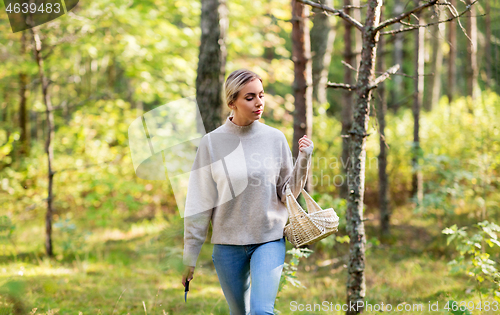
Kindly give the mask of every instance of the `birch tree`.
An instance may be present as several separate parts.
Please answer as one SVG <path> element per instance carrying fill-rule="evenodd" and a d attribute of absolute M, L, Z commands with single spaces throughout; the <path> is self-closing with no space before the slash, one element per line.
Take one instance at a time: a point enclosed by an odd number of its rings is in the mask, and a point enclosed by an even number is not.
<path fill-rule="evenodd" d="M 414 32 L 415 47 L 414 76 L 414 83 L 413 106 L 412 110 L 414 121 L 413 143 L 412 152 L 412 197 L 416 200 L 417 205 L 421 205 L 423 198 L 423 176 L 419 166 L 420 156 L 420 137 L 419 133 L 420 127 L 420 113 L 422 105 L 424 84 L 424 35 L 424 30 L 418 27 Z M 421 21 L 423 21 L 423 17 L 421 17 L 421 12 L 416 12 L 415 17 Z M 418 6 L 421 0 L 415 0 L 415 4 Z"/>
<path fill-rule="evenodd" d="M 45 219 L 46 235 L 46 239 L 45 244 L 46 254 L 50 257 L 54 256 L 52 240 L 52 222 L 54 209 L 53 208 L 53 185 L 55 172 L 53 169 L 53 149 L 52 142 L 55 136 L 54 125 L 54 119 L 52 102 L 49 87 L 49 78 L 45 75 L 44 66 L 44 57 L 42 54 L 42 43 L 37 29 L 31 27 L 31 32 L 34 45 L 34 53 L 39 72 L 39 77 L 41 84 L 43 97 L 43 101 L 45 105 L 46 113 L 46 127 L 47 129 L 45 147 L 45 151 L 47 155 L 48 169 L 48 185 L 47 208 Z"/>

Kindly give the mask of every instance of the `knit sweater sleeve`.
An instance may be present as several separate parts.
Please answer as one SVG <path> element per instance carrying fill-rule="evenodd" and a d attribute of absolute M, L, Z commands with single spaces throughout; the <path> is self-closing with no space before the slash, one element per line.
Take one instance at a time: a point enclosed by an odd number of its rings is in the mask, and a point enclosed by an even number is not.
<path fill-rule="evenodd" d="M 311 158 L 313 149 L 313 145 L 308 146 L 299 152 L 297 159 L 294 165 L 292 154 L 285 137 L 283 135 L 284 143 L 282 141 L 282 154 L 280 174 L 277 183 L 277 193 L 282 203 L 286 204 L 286 185 L 289 184 L 292 194 L 296 199 L 300 193 L 302 188 L 304 188 L 311 165 Z"/>
<path fill-rule="evenodd" d="M 208 135 L 205 135 L 201 140 L 189 178 L 188 188 L 186 197 L 186 201 L 184 223 L 184 243 L 183 264 L 189 266 L 195 266 L 202 246 L 206 238 L 214 207 L 215 207 L 218 194 L 216 184 L 212 176 L 211 161 L 208 142 Z"/>

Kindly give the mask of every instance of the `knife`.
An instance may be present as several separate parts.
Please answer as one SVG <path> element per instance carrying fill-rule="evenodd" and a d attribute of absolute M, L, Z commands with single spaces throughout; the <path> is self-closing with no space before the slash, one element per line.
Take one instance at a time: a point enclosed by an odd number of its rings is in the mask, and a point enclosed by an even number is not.
<path fill-rule="evenodd" d="M 186 280 L 185 285 L 185 302 L 187 302 L 187 296 L 189 289 L 189 280 Z"/>

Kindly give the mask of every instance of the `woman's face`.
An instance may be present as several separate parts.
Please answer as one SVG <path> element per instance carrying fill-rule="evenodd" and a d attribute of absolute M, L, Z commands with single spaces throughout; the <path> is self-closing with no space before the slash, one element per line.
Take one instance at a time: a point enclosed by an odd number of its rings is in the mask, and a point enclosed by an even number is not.
<path fill-rule="evenodd" d="M 264 108 L 264 92 L 262 84 L 259 79 L 253 79 L 252 81 L 247 83 L 239 93 L 237 99 L 229 107 L 234 110 L 234 116 L 232 121 L 236 124 L 243 126 L 251 124 L 254 121 L 260 119 Z"/>

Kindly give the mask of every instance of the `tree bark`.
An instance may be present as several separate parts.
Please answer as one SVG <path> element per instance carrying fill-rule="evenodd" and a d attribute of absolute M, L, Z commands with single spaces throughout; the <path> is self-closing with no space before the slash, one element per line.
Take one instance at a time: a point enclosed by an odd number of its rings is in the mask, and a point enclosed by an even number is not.
<path fill-rule="evenodd" d="M 441 77 L 443 58 L 443 52 L 442 48 L 444 31 L 445 31 L 445 23 L 441 23 L 431 27 L 432 45 L 432 61 L 431 63 L 433 76 L 429 85 L 429 93 L 426 93 L 426 100 L 424 103 L 424 107 L 427 111 L 431 111 L 433 107 L 438 104 L 441 92 Z M 437 10 L 436 17 L 436 21 L 440 20 L 441 15 L 439 10 Z"/>
<path fill-rule="evenodd" d="M 402 100 L 404 94 L 403 91 L 404 91 L 403 76 L 396 75 L 392 77 L 394 87 L 391 91 L 391 98 L 390 107 L 396 112 L 398 109 Z M 393 52 L 394 64 L 400 64 L 400 72 L 404 72 L 403 69 L 404 45 L 404 33 L 399 33 L 394 35 L 394 45 Z M 393 10 L 393 16 L 397 16 L 404 12 L 404 5 L 402 0 L 396 0 Z M 395 24 L 394 29 L 398 29 L 401 27 Z"/>
<path fill-rule="evenodd" d="M 26 106 L 28 90 L 27 91 L 28 76 L 22 69 L 19 75 L 20 92 L 19 115 L 19 122 L 21 133 L 20 138 L 21 146 L 20 151 L 20 155 L 25 157 L 29 155 L 29 143 L 30 137 L 29 126 L 28 121 L 29 123 L 28 111 Z M 22 32 L 21 40 L 21 44 L 20 55 L 23 56 L 26 54 L 26 32 Z"/>
<path fill-rule="evenodd" d="M 224 104 L 223 91 L 223 87 L 225 75 L 225 67 L 227 54 L 225 42 L 228 24 L 226 0 L 202 0 L 201 25 L 201 31 L 202 31 L 196 82 L 196 99 L 204 126 L 207 133 L 212 131 L 221 125 L 223 121 L 222 112 Z"/>
<path fill-rule="evenodd" d="M 4 88 L 3 93 L 3 103 L 4 105 L 2 109 L 2 117 L 3 127 L 6 131 L 7 135 L 7 139 L 9 138 L 11 133 L 10 120 L 9 101 L 10 97 L 9 90 Z"/>
<path fill-rule="evenodd" d="M 422 174 L 419 168 L 420 152 L 419 131 L 420 109 L 422 104 L 424 84 L 424 50 L 425 34 L 423 28 L 418 28 L 414 31 L 415 35 L 415 54 L 416 52 L 415 63 L 414 96 L 413 108 L 414 126 L 414 136 L 412 158 L 412 164 L 413 168 L 412 175 L 412 196 L 417 199 L 417 204 L 420 205 L 423 199 L 423 191 Z M 424 20 L 420 13 L 416 13 L 417 18 L 419 18 L 419 24 L 425 24 Z M 420 0 L 415 0 L 416 7 L 420 4 Z"/>
<path fill-rule="evenodd" d="M 491 5 L 490 0 L 485 0 L 485 9 L 486 13 L 485 20 L 485 45 L 486 77 L 486 85 L 488 88 L 492 88 L 492 60 L 491 41 L 492 37 L 491 28 Z"/>
<path fill-rule="evenodd" d="M 46 118 L 47 130 L 45 148 L 45 152 L 47 153 L 48 163 L 48 190 L 46 220 L 46 238 L 45 247 L 47 255 L 50 257 L 54 256 L 52 244 L 52 226 L 53 204 L 53 178 L 55 173 L 52 169 L 53 159 L 52 139 L 54 139 L 54 122 L 53 111 L 49 87 L 49 81 L 44 72 L 44 60 L 41 52 L 42 50 L 42 44 L 37 29 L 31 28 L 34 44 L 34 52 L 39 71 L 39 75 L 42 86 L 43 99 L 46 107 Z"/>
<path fill-rule="evenodd" d="M 467 55 L 468 59 L 466 63 L 467 93 L 468 96 L 471 96 L 473 102 L 477 99 L 478 93 L 477 79 L 478 77 L 477 52 L 477 30 L 476 13 L 475 6 L 472 6 L 470 10 L 467 14 L 467 25 L 466 32 L 470 38 L 467 42 Z M 466 2 L 469 6 L 472 2 L 472 0 L 466 0 Z M 469 106 L 469 112 L 473 113 L 473 108 Z"/>
<path fill-rule="evenodd" d="M 453 100 L 454 96 L 456 92 L 456 68 L 457 46 L 456 30 L 457 26 L 456 21 L 450 21 L 448 28 L 448 39 L 450 47 L 449 51 L 448 62 L 448 70 L 447 95 L 450 104 Z M 450 0 L 450 3 L 454 6 L 456 6 L 456 0 Z"/>
<path fill-rule="evenodd" d="M 352 91 L 346 90 L 342 92 L 342 102 L 343 100 L 341 118 L 342 129 L 341 134 L 345 136 L 342 139 L 342 155 L 341 160 L 342 170 L 344 177 L 342 178 L 348 178 L 347 176 L 350 165 L 349 150 L 349 143 L 350 137 L 346 136 L 351 128 L 352 127 L 353 113 L 353 103 L 354 95 Z M 344 50 L 343 57 L 345 62 L 355 68 L 359 66 L 355 52 L 353 52 L 353 33 L 352 35 L 353 28 L 351 24 L 344 20 Z M 356 78 L 356 76 L 351 69 L 346 69 L 344 73 L 344 83 L 347 84 L 353 85 Z M 346 199 L 348 198 L 348 180 L 344 180 L 340 188 L 340 197 Z M 344 6 L 348 6 L 352 4 L 350 0 L 344 0 Z M 351 10 L 347 8 L 345 11 L 347 14 L 351 14 Z M 354 44 L 355 50 L 358 45 Z M 359 33 L 358 30 L 354 30 L 354 31 Z"/>
<path fill-rule="evenodd" d="M 363 28 L 361 59 L 356 87 L 356 104 L 352 127 L 349 132 L 350 140 L 350 150 L 351 164 L 349 170 L 349 194 L 347 214 L 347 227 L 350 238 L 350 250 L 348 268 L 347 293 L 347 305 L 355 305 L 354 310 L 349 309 L 345 314 L 359 314 L 364 309 L 356 304 L 363 302 L 366 293 L 365 274 L 365 247 L 366 241 L 363 217 L 363 210 L 365 171 L 366 147 L 366 141 L 370 109 L 371 91 L 371 85 L 374 79 L 376 52 L 379 33 L 373 30 L 380 23 L 380 12 L 383 0 L 368 0 L 366 22 Z"/>
<path fill-rule="evenodd" d="M 294 63 L 294 79 L 293 88 L 295 100 L 294 123 L 293 148 L 292 152 L 295 160 L 299 155 L 298 140 L 306 134 L 310 139 L 312 135 L 312 66 L 310 42 L 310 36 L 307 18 L 309 14 L 309 7 L 298 1 L 292 0 L 292 59 Z M 312 172 L 309 172 L 305 190 L 311 192 L 312 186 L 311 182 Z"/>
<path fill-rule="evenodd" d="M 312 70 L 313 92 L 313 99 L 320 104 L 327 103 L 327 92 L 326 87 L 328 80 L 328 75 L 333 49 L 333 45 L 336 33 L 330 16 L 322 12 L 324 11 L 313 7 L 312 11 L 316 13 L 313 18 L 313 26 L 310 32 L 312 56 Z M 321 0 L 318 2 L 333 8 L 333 0 Z"/>
<path fill-rule="evenodd" d="M 386 238 L 390 233 L 390 220 L 389 197 L 389 181 L 386 169 L 387 169 L 387 141 L 385 137 L 385 128 L 386 124 L 385 117 L 387 110 L 386 91 L 384 82 L 377 87 L 379 98 L 377 112 L 377 116 L 379 128 L 379 142 L 380 152 L 378 158 L 379 186 L 379 197 L 380 219 L 380 234 L 382 238 Z M 378 43 L 377 64 L 377 72 L 383 72 L 386 68 L 385 59 L 382 54 L 385 48 L 385 41 L 383 36 L 381 36 Z M 381 11 L 381 20 L 383 15 Z"/>

